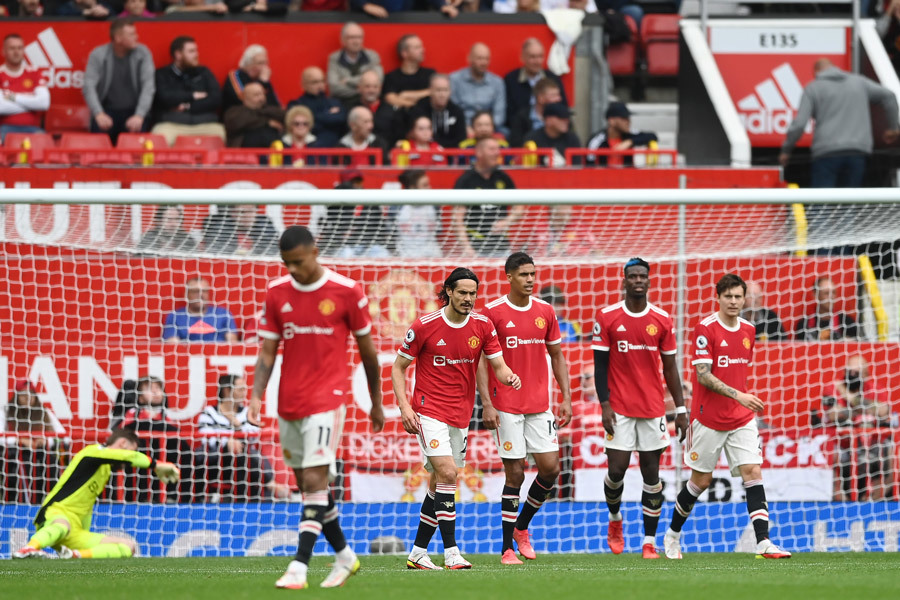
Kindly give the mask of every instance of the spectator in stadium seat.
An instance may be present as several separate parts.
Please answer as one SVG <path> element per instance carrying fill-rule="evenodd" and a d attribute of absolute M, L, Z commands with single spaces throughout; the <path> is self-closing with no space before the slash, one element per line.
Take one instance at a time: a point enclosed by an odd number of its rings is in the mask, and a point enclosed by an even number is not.
<path fill-rule="evenodd" d="M 597 11 L 605 15 L 628 15 L 634 20 L 637 32 L 641 31 L 640 27 L 644 12 L 642 8 L 631 0 L 592 0 L 597 9 Z M 682 0 L 675 0 L 679 5 Z M 675 12 L 677 15 L 678 11 L 676 8 Z"/>
<path fill-rule="evenodd" d="M 325 74 L 320 68 L 312 66 L 305 69 L 302 74 L 301 82 L 304 93 L 288 104 L 288 108 L 300 105 L 308 107 L 314 115 L 313 133 L 322 147 L 334 147 L 346 130 L 346 114 L 340 101 L 327 95 L 326 90 Z"/>
<path fill-rule="evenodd" d="M 603 149 L 628 150 L 645 147 L 658 140 L 656 133 L 642 131 L 636 132 L 631 129 L 630 111 L 623 102 L 611 102 L 607 108 L 605 116 L 607 123 L 607 127 L 591 137 L 587 145 L 588 149 Z M 629 167 L 634 165 L 634 157 L 630 155 L 614 156 L 598 155 L 594 158 L 588 158 L 590 164 L 617 166 L 621 165 Z"/>
<path fill-rule="evenodd" d="M 225 254 L 254 255 L 278 255 L 278 234 L 271 220 L 267 215 L 259 213 L 255 205 L 246 204 L 222 207 L 214 214 L 210 214 L 203 222 L 203 246 L 205 251 Z"/>
<path fill-rule="evenodd" d="M 154 18 L 155 14 L 147 10 L 147 0 L 125 0 L 124 6 L 122 12 L 117 16 L 121 17 L 150 18 Z"/>
<path fill-rule="evenodd" d="M 394 230 L 393 219 L 394 215 L 389 206 L 369 206 L 331 205 L 310 220 L 316 222 L 319 230 L 318 245 L 322 253 L 343 258 L 363 257 L 374 258 L 384 258 L 390 256 L 390 248 Z M 348 189 L 363 190 L 363 173 L 353 166 L 340 172 L 340 182 L 334 189 Z"/>
<path fill-rule="evenodd" d="M 451 95 L 451 88 L 449 76 L 442 74 L 436 74 L 431 77 L 430 90 L 430 95 L 422 99 L 409 111 L 412 122 L 419 116 L 426 116 L 431 119 L 432 125 L 433 140 L 442 147 L 455 148 L 466 138 L 466 120 L 462 109 L 450 99 Z"/>
<path fill-rule="evenodd" d="M 65 436 L 67 432 L 50 407 L 42 403 L 33 385 L 27 380 L 20 380 L 15 383 L 9 403 L 0 416 L 0 431 L 22 434 L 4 449 L 0 441 L 0 488 L 0 500 L 4 503 L 34 503 L 33 493 L 41 494 L 49 491 L 58 476 L 59 468 L 58 452 L 67 448 L 69 441 Z M 3 468 L 3 458 L 13 468 Z"/>
<path fill-rule="evenodd" d="M 869 107 L 871 103 L 879 104 L 887 121 L 887 129 L 881 134 L 885 143 L 891 144 L 900 137 L 897 100 L 893 92 L 864 76 L 843 71 L 824 58 L 817 60 L 814 67 L 815 79 L 804 88 L 796 115 L 788 128 L 779 159 L 782 165 L 788 165 L 791 151 L 802 135 L 810 118 L 816 122 L 811 149 L 812 159 L 810 181 L 811 187 L 861 187 L 864 181 L 867 160 L 873 149 L 872 121 Z"/>
<path fill-rule="evenodd" d="M 474 148 L 478 141 L 482 139 L 493 138 L 497 141 L 501 149 L 510 147 L 508 143 L 501 133 L 496 131 L 492 114 L 490 111 L 479 111 L 473 116 L 471 124 L 472 136 L 462 141 L 458 146 L 463 149 Z"/>
<path fill-rule="evenodd" d="M 385 18 L 390 14 L 396 12 L 410 12 L 417 9 L 418 5 L 414 0 L 350 0 L 350 5 L 352 10 L 361 11 L 374 18 Z M 438 10 L 446 15 L 450 18 L 455 18 L 459 12 L 459 7 L 464 0 L 427 0 L 427 5 L 436 10 Z"/>
<path fill-rule="evenodd" d="M 224 112 L 224 121 L 228 147 L 261 148 L 267 148 L 275 141 L 280 139 L 284 126 L 285 111 L 279 107 L 267 104 L 265 88 L 261 84 L 253 82 L 248 84 L 244 87 L 242 104 L 231 107 Z"/>
<path fill-rule="evenodd" d="M 372 72 L 378 76 L 379 83 L 384 74 L 379 54 L 372 50 L 364 48 L 364 33 L 362 27 L 357 23 L 350 21 L 345 24 L 341 31 L 341 49 L 334 51 L 328 57 L 327 76 L 328 87 L 333 97 L 339 99 L 348 110 L 357 104 L 360 98 L 359 84 L 363 72 Z"/>
<path fill-rule="evenodd" d="M 513 225 L 521 219 L 524 214 L 524 207 L 501 205 L 486 204 L 480 205 L 454 207 L 451 219 L 451 229 L 458 249 L 465 257 L 482 256 L 503 256 L 509 253 L 509 243 L 507 233 Z M 471 168 L 460 176 L 454 185 L 454 189 L 470 190 L 481 189 L 515 189 L 515 184 L 508 174 L 499 168 L 500 149 L 497 141 L 489 137 L 478 142 L 475 148 L 475 159 Z"/>
<path fill-rule="evenodd" d="M 781 321 L 776 313 L 765 306 L 762 287 L 757 282 L 747 282 L 746 306 L 742 313 L 741 317 L 754 324 L 756 332 L 756 339 L 762 341 L 783 341 L 788 338 Z"/>
<path fill-rule="evenodd" d="M 556 82 L 559 87 L 562 97 L 561 101 L 568 104 L 564 88 L 559 77 L 543 68 L 546 54 L 542 43 L 534 38 L 527 38 L 522 46 L 521 57 L 523 66 L 508 73 L 504 78 L 506 93 L 506 122 L 510 123 L 513 118 L 522 108 L 531 106 L 534 102 L 533 88 L 540 79 L 548 78 Z"/>
<path fill-rule="evenodd" d="M 544 109 L 544 126 L 531 132 L 525 137 L 523 145 L 533 141 L 538 148 L 550 148 L 554 150 L 549 166 L 566 166 L 565 150 L 569 148 L 578 148 L 582 146 L 577 135 L 570 130 L 571 111 L 565 103 L 561 102 L 547 105 Z"/>
<path fill-rule="evenodd" d="M 18 33 L 10 33 L 3 39 L 3 54 L 4 62 L 0 69 L 0 87 L 2 91 L 0 98 L 0 145 L 4 142 L 7 133 L 43 133 L 41 126 L 41 112 L 48 110 L 50 103 L 50 96 L 46 81 L 40 76 L 40 70 L 26 65 L 24 61 L 24 41 Z"/>
<path fill-rule="evenodd" d="M 440 229 L 440 220 L 436 206 L 427 205 L 402 205 L 396 215 L 395 221 L 396 231 L 396 254 L 401 257 L 410 258 L 437 258 L 444 255 L 437 240 L 437 236 Z M 398 176 L 402 188 L 416 190 L 431 189 L 430 181 L 426 171 L 419 169 L 407 169 Z"/>
<path fill-rule="evenodd" d="M 171 146 L 179 135 L 213 135 L 225 140 L 225 129 L 218 121 L 217 113 L 221 105 L 221 91 L 213 74 L 207 67 L 200 65 L 198 48 L 194 39 L 187 36 L 179 36 L 174 39 L 170 45 L 171 64 L 157 70 L 155 76 L 156 93 L 155 98 L 156 124 L 151 131 L 164 136 Z"/>
<path fill-rule="evenodd" d="M 539 298 L 554 307 L 559 324 L 561 335 L 561 339 L 563 343 L 572 343 L 581 341 L 582 335 L 582 330 L 580 325 L 576 322 L 571 321 L 566 318 L 567 308 L 567 302 L 566 297 L 563 291 L 559 286 L 553 285 L 549 285 L 541 288 L 539 292 Z"/>
<path fill-rule="evenodd" d="M 554 80 L 545 78 L 536 83 L 533 90 L 534 102 L 531 106 L 524 106 L 515 116 L 509 124 L 510 136 L 510 143 L 516 147 L 520 147 L 528 134 L 544 126 L 543 112 L 546 105 L 562 102 L 562 95 L 560 87 Z"/>
<path fill-rule="evenodd" d="M 271 70 L 267 50 L 259 44 L 251 44 L 244 51 L 240 60 L 238 69 L 229 71 L 223 84 L 222 105 L 223 113 L 233 106 L 242 104 L 246 87 L 249 83 L 257 83 L 264 87 L 266 99 L 265 104 L 274 107 L 281 106 L 271 82 Z"/>
<path fill-rule="evenodd" d="M 185 294 L 186 304 L 169 313 L 164 320 L 162 337 L 165 342 L 229 342 L 233 343 L 238 341 L 238 331 L 235 319 L 228 309 L 213 305 L 210 300 L 212 291 L 207 281 L 199 276 L 187 280 Z"/>
<path fill-rule="evenodd" d="M 410 109 L 420 100 L 430 95 L 430 84 L 431 76 L 435 74 L 435 70 L 422 66 L 425 54 L 425 49 L 421 39 L 417 35 L 408 34 L 401 37 L 397 45 L 400 66 L 396 69 L 387 73 L 384 78 L 382 86 L 383 100 L 398 109 Z"/>
<path fill-rule="evenodd" d="M 165 10 L 166 14 L 179 12 L 192 13 L 205 12 L 210 14 L 223 15 L 227 14 L 229 10 L 228 6 L 223 2 L 207 2 L 203 0 L 174 0 Z"/>
<path fill-rule="evenodd" d="M 197 419 L 198 432 L 205 435 L 206 457 L 206 483 L 219 483 L 219 490 L 231 499 L 240 501 L 268 496 L 278 499 L 284 499 L 290 496 L 290 488 L 276 482 L 271 462 L 261 454 L 259 444 L 260 428 L 247 420 L 248 408 L 245 404 L 247 387 L 245 378 L 231 373 L 219 376 L 217 397 L 215 406 L 207 406 Z M 234 433 L 249 434 L 237 438 Z M 222 435 L 214 438 L 213 433 Z"/>
<path fill-rule="evenodd" d="M 38 18 L 44 16 L 46 13 L 49 17 L 54 11 L 46 11 L 40 0 L 10 0 L 0 5 L 0 17 Z"/>
<path fill-rule="evenodd" d="M 470 128 L 475 114 L 481 111 L 488 111 L 493 117 L 495 128 L 506 133 L 506 89 L 502 78 L 488 70 L 492 52 L 486 44 L 479 42 L 472 45 L 468 55 L 468 66 L 450 73 L 451 100 L 461 107 L 465 115 L 467 124 Z"/>
<path fill-rule="evenodd" d="M 285 150 L 313 149 L 322 147 L 319 143 L 317 137 L 312 132 L 315 122 L 315 118 L 311 110 L 303 105 L 296 105 L 286 111 L 284 123 L 285 133 L 282 138 Z M 319 164 L 319 160 L 313 157 L 284 155 L 284 164 L 299 167 L 309 164 Z"/>
<path fill-rule="evenodd" d="M 876 21 L 876 29 L 883 42 L 886 51 L 896 72 L 900 73 L 900 0 L 892 0 L 885 11 Z"/>
<path fill-rule="evenodd" d="M 149 124 L 147 117 L 152 107 L 155 88 L 154 74 L 155 70 L 151 53 L 147 47 L 138 43 L 138 35 L 134 23 L 130 18 L 114 20 L 110 27 L 110 43 L 94 48 L 89 55 L 84 77 L 83 95 L 91 113 L 91 131 L 108 133 L 114 144 L 122 131 L 134 132 L 147 131 Z"/>
<path fill-rule="evenodd" d="M 183 214 L 183 207 L 176 205 L 162 205 L 157 207 L 151 228 L 145 232 L 137 248 L 139 250 L 167 253 L 172 252 L 186 253 L 193 252 L 197 246 L 197 241 L 187 232 L 182 228 Z"/>
<path fill-rule="evenodd" d="M 389 153 L 390 149 L 386 140 L 374 133 L 374 120 L 371 111 L 363 106 L 356 106 L 350 110 L 347 120 L 349 132 L 339 140 L 338 147 L 346 148 L 352 150 L 377 149 L 381 151 L 383 164 L 387 165 L 390 161 Z M 355 157 L 348 162 L 355 166 L 370 163 L 368 158 L 355 159 Z"/>
<path fill-rule="evenodd" d="M 107 18 L 114 12 L 110 5 L 94 0 L 69 0 L 69 1 L 58 5 L 56 8 L 56 15 L 65 17 L 82 16 L 88 19 L 97 20 L 102 20 Z"/>
<path fill-rule="evenodd" d="M 137 405 L 127 411 L 120 422 L 111 423 L 111 429 L 122 428 L 145 434 L 159 434 L 141 437 L 140 451 L 163 460 L 178 464 L 181 472 L 181 478 L 179 484 L 167 484 L 167 494 L 173 501 L 188 502 L 192 500 L 193 470 L 193 453 L 187 440 L 180 435 L 180 425 L 168 415 L 168 398 L 163 380 L 155 376 L 146 376 L 139 379 L 136 385 Z M 156 501 L 156 494 L 151 492 L 151 478 L 145 473 L 139 473 L 137 477 L 136 489 L 128 490 L 135 494 L 138 501 Z"/>
<path fill-rule="evenodd" d="M 890 461 L 892 438 L 890 432 L 865 432 L 877 428 L 889 428 L 892 424 L 891 404 L 888 394 L 878 386 L 870 375 L 868 365 L 861 355 L 850 356 L 841 375 L 835 382 L 827 384 L 823 392 L 821 408 L 821 425 L 831 427 L 852 427 L 855 436 L 839 435 L 836 449 L 834 499 L 839 501 L 848 500 L 852 487 L 852 452 L 856 451 L 858 500 L 884 500 L 886 479 L 890 480 Z"/>
<path fill-rule="evenodd" d="M 385 140 L 391 148 L 397 140 L 398 132 L 402 131 L 402 125 L 404 118 L 403 110 L 398 110 L 390 104 L 381 99 L 381 78 L 375 71 L 365 71 L 360 75 L 358 88 L 359 98 L 355 106 L 362 106 L 370 110 L 374 118 L 374 132 Z"/>
<path fill-rule="evenodd" d="M 798 321 L 795 330 L 795 336 L 798 341 L 829 341 L 854 340 L 858 338 L 858 327 L 853 317 L 847 314 L 835 312 L 836 286 L 829 277 L 820 277 L 815 280 L 812 291 L 815 302 L 815 313 Z"/>
<path fill-rule="evenodd" d="M 396 147 L 409 150 L 408 161 L 409 166 L 427 166 L 446 165 L 446 158 L 442 151 L 443 147 L 433 140 L 433 130 L 431 120 L 428 116 L 419 116 L 414 118 L 406 140 L 398 141 Z"/>

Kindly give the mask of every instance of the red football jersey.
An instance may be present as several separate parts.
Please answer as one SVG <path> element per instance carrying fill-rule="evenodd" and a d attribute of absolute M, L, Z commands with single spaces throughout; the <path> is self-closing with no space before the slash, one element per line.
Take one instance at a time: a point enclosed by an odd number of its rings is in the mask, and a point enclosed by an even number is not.
<path fill-rule="evenodd" d="M 696 326 L 693 339 L 692 364 L 707 363 L 711 365 L 711 373 L 725 384 L 741 392 L 747 392 L 747 381 L 755 340 L 755 325 L 741 318 L 734 328 L 727 327 L 716 313 L 705 318 Z M 712 429 L 720 431 L 736 430 L 754 419 L 754 413 L 734 400 L 712 391 L 698 383 L 695 371 L 693 378 L 692 418 Z"/>
<path fill-rule="evenodd" d="M 444 308 L 415 320 L 397 353 L 410 360 L 418 359 L 416 364 L 414 394 L 409 401 L 415 412 L 435 419 L 453 427 L 463 428 L 468 427 L 473 412 L 476 387 L 476 371 L 482 350 L 489 359 L 502 355 L 495 328 L 486 316 L 471 312 L 462 324 L 451 323 L 444 313 Z"/>
<path fill-rule="evenodd" d="M 367 335 L 372 330 L 367 298 L 359 283 L 326 269 L 324 275 L 314 284 L 301 285 L 288 275 L 272 281 L 268 286 L 263 313 L 259 321 L 258 336 L 273 340 L 284 339 L 283 358 L 278 398 L 278 415 L 286 420 L 296 420 L 315 414 L 330 411 L 342 405 L 350 394 L 348 345 L 350 332 L 357 337 Z"/>
<path fill-rule="evenodd" d="M 19 73 L 11 73 L 7 70 L 5 65 L 0 65 L 0 90 L 8 90 L 18 94 L 33 94 L 38 86 L 47 86 L 46 82 L 42 77 L 38 69 L 22 66 Z M 41 117 L 38 111 L 26 111 L 16 114 L 0 115 L 0 125 L 17 125 L 41 127 Z"/>
<path fill-rule="evenodd" d="M 593 330 L 592 350 L 609 351 L 608 385 L 611 405 L 616 414 L 637 418 L 657 418 L 665 415 L 664 398 L 661 380 L 659 354 L 674 355 L 678 351 L 672 318 L 665 311 L 649 303 L 642 313 L 633 313 L 627 310 L 623 301 L 602 309 Z"/>
<path fill-rule="evenodd" d="M 495 408 L 507 413 L 524 414 L 540 413 L 549 409 L 551 394 L 550 368 L 546 346 L 561 344 L 561 336 L 557 317 L 551 305 L 537 298 L 530 298 L 528 307 L 518 307 L 511 303 L 506 295 L 487 304 L 483 314 L 489 318 L 496 329 L 506 364 L 522 379 L 522 388 L 518 391 L 498 381 L 492 369 L 488 369 L 490 395 Z"/>

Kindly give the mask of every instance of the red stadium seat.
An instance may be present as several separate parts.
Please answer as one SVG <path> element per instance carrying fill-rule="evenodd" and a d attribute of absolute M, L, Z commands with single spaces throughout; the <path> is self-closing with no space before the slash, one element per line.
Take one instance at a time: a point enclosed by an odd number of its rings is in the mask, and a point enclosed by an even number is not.
<path fill-rule="evenodd" d="M 668 14 L 651 14 L 644 17 L 641 24 L 641 38 L 647 65 L 647 75 L 658 77 L 673 77 L 678 75 L 679 65 L 679 26 L 680 16 Z"/>
<path fill-rule="evenodd" d="M 640 41 L 636 24 L 631 16 L 625 15 L 624 19 L 628 26 L 631 32 L 631 40 L 627 42 L 623 42 L 612 45 L 607 48 L 607 60 L 612 76 L 629 76 L 635 74 L 638 51 Z"/>
<path fill-rule="evenodd" d="M 45 130 L 52 133 L 67 131 L 88 131 L 90 124 L 90 111 L 86 105 L 58 105 L 52 104 L 47 111 L 45 115 Z"/>
<path fill-rule="evenodd" d="M 55 143 L 51 134 L 45 133 L 8 133 L 5 138 L 4 144 L 4 148 L 9 149 L 20 149 L 26 139 L 30 141 L 31 148 L 30 153 L 30 162 L 35 163 L 43 160 L 45 150 L 55 148 Z M 18 162 L 16 154 L 6 154 L 7 158 L 5 162 L 8 164 Z"/>
<path fill-rule="evenodd" d="M 127 164 L 132 162 L 128 154 L 116 152 L 108 135 L 100 133 L 77 133 L 71 132 L 62 134 L 59 145 L 59 152 L 47 153 L 47 162 L 59 162 L 84 165 L 107 164 Z M 85 150 L 94 150 L 97 152 L 85 152 Z M 80 152 L 65 152 L 67 150 Z"/>
<path fill-rule="evenodd" d="M 195 150 L 199 149 L 216 150 L 225 148 L 225 143 L 219 136 L 199 135 L 178 135 L 172 148 L 179 149 L 188 149 Z"/>
<path fill-rule="evenodd" d="M 121 133 L 118 138 L 116 148 L 122 150 L 143 150 L 147 141 L 153 142 L 153 149 L 168 149 L 169 147 L 164 136 L 159 134 L 143 133 Z"/>

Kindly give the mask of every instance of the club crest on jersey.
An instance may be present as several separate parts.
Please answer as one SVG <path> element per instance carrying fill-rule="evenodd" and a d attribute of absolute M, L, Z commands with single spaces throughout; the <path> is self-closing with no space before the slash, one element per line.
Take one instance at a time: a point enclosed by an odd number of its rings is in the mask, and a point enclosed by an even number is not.
<path fill-rule="evenodd" d="M 473 349 L 477 348 L 480 342 L 480 339 L 476 336 L 471 336 L 467 341 L 469 347 Z"/>
<path fill-rule="evenodd" d="M 336 306 L 334 302 L 330 299 L 325 299 L 320 302 L 318 306 L 320 313 L 324 316 L 328 316 L 334 313 Z"/>
<path fill-rule="evenodd" d="M 547 324 L 546 320 L 542 317 L 537 317 L 535 320 L 535 325 L 540 329 L 541 329 L 545 328 Z"/>
<path fill-rule="evenodd" d="M 283 449 L 283 454 L 285 458 L 289 460 L 292 458 L 291 453 L 289 450 L 285 449 Z"/>
<path fill-rule="evenodd" d="M 749 339 L 745 337 L 742 341 L 744 347 L 749 350 L 751 345 L 751 343 Z"/>
<path fill-rule="evenodd" d="M 439 441 L 436 439 L 432 439 L 429 444 L 432 449 L 435 449 L 439 447 Z"/>
<path fill-rule="evenodd" d="M 609 442 L 610 441 L 614 439 L 614 434 L 610 433 L 607 433 L 606 438 Z"/>
<path fill-rule="evenodd" d="M 708 340 L 705 336 L 701 335 L 697 337 L 696 342 L 697 347 L 701 349 L 706 348 L 708 344 Z"/>
<path fill-rule="evenodd" d="M 697 452 L 691 452 L 690 457 L 692 461 L 697 461 L 699 457 L 699 456 Z"/>
<path fill-rule="evenodd" d="M 510 441 L 506 441 L 503 445 L 503 449 L 508 452 L 509 451 L 512 449 L 513 445 Z"/>
<path fill-rule="evenodd" d="M 413 342 L 415 338 L 415 334 L 413 330 L 409 329 L 406 333 L 405 338 L 404 338 L 407 344 L 411 343 Z"/>
<path fill-rule="evenodd" d="M 652 323 L 648 325 L 647 324 L 646 331 L 649 335 L 654 336 L 659 332 L 658 328 Z"/>

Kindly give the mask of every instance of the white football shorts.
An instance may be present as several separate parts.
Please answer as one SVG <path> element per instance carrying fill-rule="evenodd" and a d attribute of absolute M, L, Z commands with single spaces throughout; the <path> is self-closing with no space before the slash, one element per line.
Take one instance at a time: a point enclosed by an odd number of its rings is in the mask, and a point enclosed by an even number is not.
<path fill-rule="evenodd" d="M 336 477 L 336 458 L 344 423 L 346 407 L 342 406 L 334 410 L 316 414 L 297 420 L 286 420 L 279 417 L 280 444 L 286 465 L 294 469 L 302 469 L 325 465 L 329 465 L 329 473 L 332 480 Z"/>
<path fill-rule="evenodd" d="M 761 440 L 755 417 L 749 423 L 735 430 L 725 431 L 714 430 L 702 424 L 697 420 L 693 420 L 689 429 L 684 461 L 686 465 L 692 469 L 705 473 L 713 473 L 723 449 L 733 477 L 741 476 L 739 466 L 759 464 L 763 463 Z"/>
<path fill-rule="evenodd" d="M 659 450 L 668 446 L 670 438 L 665 417 L 641 418 L 622 416 L 615 412 L 616 422 L 613 435 L 606 433 L 605 448 L 614 450 L 646 452 Z"/>
<path fill-rule="evenodd" d="M 468 428 L 459 428 L 448 425 L 436 419 L 419 414 L 420 429 L 417 437 L 423 452 L 425 469 L 430 473 L 434 471 L 430 457 L 452 456 L 457 467 L 461 468 L 465 466 L 465 458 L 467 447 Z"/>
<path fill-rule="evenodd" d="M 499 428 L 495 432 L 494 438 L 497 443 L 499 454 L 503 459 L 522 459 L 529 455 L 553 452 L 558 452 L 557 426 L 556 419 L 550 410 L 541 413 L 525 414 L 517 414 L 498 411 L 500 422 Z"/>

